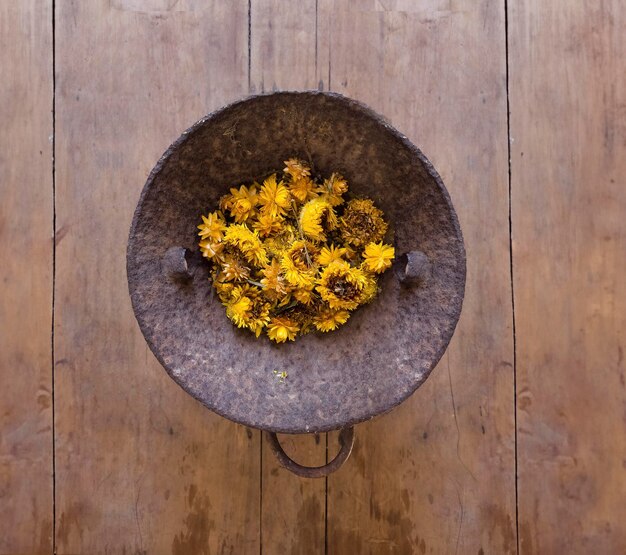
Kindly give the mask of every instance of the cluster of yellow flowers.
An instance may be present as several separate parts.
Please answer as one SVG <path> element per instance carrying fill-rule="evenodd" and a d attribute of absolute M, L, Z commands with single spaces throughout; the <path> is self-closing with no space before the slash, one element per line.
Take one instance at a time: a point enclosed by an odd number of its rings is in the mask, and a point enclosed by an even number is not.
<path fill-rule="evenodd" d="M 203 222 L 199 227 L 200 247 L 204 256 L 212 262 L 212 280 L 229 319 L 240 328 L 248 328 L 258 337 L 265 330 L 270 339 L 279 343 L 291 340 L 314 329 L 324 332 L 332 331 L 347 321 L 351 311 L 373 299 L 377 292 L 377 275 L 391 267 L 395 249 L 383 242 L 388 226 L 381 211 L 367 198 L 343 199 L 348 190 L 347 180 L 335 172 L 327 179 L 313 177 L 311 168 L 299 159 L 289 159 L 281 173 L 274 173 L 259 183 L 229 189 L 230 193 L 221 198 L 218 210 L 201 217 Z"/>

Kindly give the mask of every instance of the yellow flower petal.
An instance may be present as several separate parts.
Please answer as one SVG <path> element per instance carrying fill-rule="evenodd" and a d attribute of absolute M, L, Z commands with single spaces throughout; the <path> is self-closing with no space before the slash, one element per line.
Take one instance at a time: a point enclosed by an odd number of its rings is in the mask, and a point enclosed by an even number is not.
<path fill-rule="evenodd" d="M 230 195 L 223 200 L 223 205 L 230 213 L 237 223 L 245 222 L 248 218 L 254 214 L 258 201 L 258 197 L 255 185 L 248 187 L 242 185 L 239 189 L 235 188 L 230 189 Z"/>
<path fill-rule="evenodd" d="M 333 173 L 329 178 L 325 180 L 323 185 L 317 190 L 323 194 L 325 199 L 333 206 L 340 206 L 344 201 L 342 195 L 347 192 L 348 188 L 347 182 L 339 173 Z"/>
<path fill-rule="evenodd" d="M 313 286 L 315 278 L 315 269 L 313 262 L 317 253 L 317 249 L 312 243 L 305 241 L 298 240 L 293 242 L 289 248 L 283 255 L 280 262 L 281 268 L 286 280 L 293 286 L 301 288 L 309 288 Z"/>
<path fill-rule="evenodd" d="M 302 178 L 309 177 L 311 172 L 310 168 L 303 162 L 297 159 L 293 158 L 285 161 L 285 168 L 282 170 L 287 174 L 294 180 L 298 180 Z"/>
<path fill-rule="evenodd" d="M 375 273 L 382 273 L 391 266 L 395 255 L 394 247 L 381 242 L 379 243 L 369 243 L 365 248 L 363 256 L 366 269 Z"/>
<path fill-rule="evenodd" d="M 343 261 L 336 261 L 331 264 L 322 270 L 317 289 L 324 301 L 326 301 L 331 308 L 353 310 L 364 301 L 365 288 L 368 282 L 368 278 L 364 272 L 358 268 L 351 268 L 347 262 Z"/>
<path fill-rule="evenodd" d="M 260 237 L 266 237 L 281 232 L 283 225 L 283 218 L 279 216 L 273 216 L 267 213 L 261 213 L 256 220 L 252 222 L 252 227 L 258 232 Z"/>
<path fill-rule="evenodd" d="M 355 247 L 362 247 L 371 242 L 381 241 L 386 233 L 388 225 L 383 219 L 383 215 L 382 211 L 375 207 L 373 202 L 369 199 L 355 199 L 348 202 L 345 212 L 340 221 L 340 227 L 341 235 L 345 242 Z"/>
<path fill-rule="evenodd" d="M 274 317 L 269 323 L 267 327 L 267 333 L 270 339 L 278 343 L 286 342 L 287 340 L 294 341 L 299 328 L 297 324 L 291 320 L 285 317 Z"/>
<path fill-rule="evenodd" d="M 290 207 L 290 199 L 289 190 L 284 185 L 282 181 L 277 182 L 276 174 L 273 174 L 264 181 L 258 196 L 259 203 L 261 204 L 261 210 L 264 214 L 268 214 L 274 217 L 284 214 L 286 209 Z"/>
<path fill-rule="evenodd" d="M 240 250 L 244 257 L 250 264 L 259 265 L 264 265 L 268 263 L 268 258 L 267 253 L 260 239 L 257 231 L 252 231 L 244 224 L 231 224 L 226 228 L 224 241 Z"/>
<path fill-rule="evenodd" d="M 318 197 L 307 202 L 302 208 L 299 218 L 300 226 L 305 236 L 317 241 L 326 241 L 326 232 L 330 231 L 336 228 L 338 224 L 337 217 L 331 204 L 322 197 Z"/>
<path fill-rule="evenodd" d="M 347 253 L 347 249 L 342 247 L 336 247 L 333 243 L 328 247 L 322 247 L 319 256 L 318 254 L 317 262 L 322 266 L 327 266 L 333 262 L 341 259 Z"/>
<path fill-rule="evenodd" d="M 317 330 L 324 332 L 328 332 L 334 330 L 344 323 L 349 319 L 350 313 L 346 310 L 334 310 L 328 307 L 326 307 L 312 320 Z"/>

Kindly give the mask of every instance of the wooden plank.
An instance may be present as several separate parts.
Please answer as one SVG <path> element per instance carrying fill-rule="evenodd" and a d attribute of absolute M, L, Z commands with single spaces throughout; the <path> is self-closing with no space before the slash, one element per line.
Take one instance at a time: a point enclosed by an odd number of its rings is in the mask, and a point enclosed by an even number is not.
<path fill-rule="evenodd" d="M 626 553 L 624 513 L 626 494 L 626 393 L 624 352 L 626 348 L 626 105 L 626 41 L 626 11 L 622 1 L 560 3 L 525 0 L 509 4 L 512 205 L 518 381 L 517 385 L 520 553 Z"/>
<path fill-rule="evenodd" d="M 450 348 L 428 381 L 412 398 L 388 416 L 356 427 L 357 443 L 351 460 L 328 481 L 328 553 L 512 553 L 516 551 L 513 383 L 513 347 L 508 217 L 505 29 L 503 3 L 488 0 L 466 3 L 432 0 L 426 2 L 350 0 L 342 3 L 320 0 L 318 52 L 327 53 L 328 81 L 334 90 L 362 100 L 381 113 L 422 148 L 443 177 L 459 215 L 467 246 L 468 274 L 466 296 L 461 320 Z"/>
<path fill-rule="evenodd" d="M 274 90 L 297 90 L 317 88 L 316 47 L 316 0 L 308 0 L 304 2 L 286 2 L 279 0 L 252 0 L 251 5 L 251 92 L 261 92 Z M 325 532 L 326 481 L 300 478 L 282 468 L 277 462 L 268 445 L 264 443 L 262 447 L 262 519 L 261 524 L 262 552 L 269 554 L 279 553 L 318 554 L 324 552 Z M 304 465 L 317 466 L 324 464 L 326 455 L 326 434 L 316 436 L 279 436 L 286 450 L 297 461 Z"/>
<path fill-rule="evenodd" d="M 251 92 L 269 92 L 275 90 L 301 90 L 318 88 L 316 30 L 317 9 L 315 0 L 305 0 L 297 2 L 286 2 L 278 0 L 251 0 Z"/>
<path fill-rule="evenodd" d="M 277 553 L 295 553 L 303 555 L 324 553 L 325 537 L 326 497 L 326 480 L 301 478 L 282 468 L 277 462 L 264 437 L 262 452 L 262 519 L 261 523 L 262 553 L 270 555 Z M 292 435 L 279 435 L 280 440 L 285 450 L 295 461 L 308 466 L 319 466 L 325 464 L 326 448 L 326 434 L 304 436 Z"/>
<path fill-rule="evenodd" d="M 125 248 L 132 214 L 147 174 L 169 143 L 184 129 L 207 112 L 246 94 L 248 81 L 247 0 L 229 2 L 198 0 L 116 0 L 92 2 L 59 1 L 57 5 L 57 277 L 56 321 L 57 553 L 154 553 L 193 554 L 259 552 L 259 433 L 226 421 L 199 405 L 174 384 L 149 352 L 132 314 L 126 283 Z"/>
<path fill-rule="evenodd" d="M 3 288 L 0 297 L 0 371 L 3 376 L 0 392 L 0 553 L 52 553 L 53 484 L 52 475 L 52 394 L 51 371 L 53 186 L 52 181 L 52 24 L 51 1 L 0 2 L 0 119 L 3 123 L 0 138 L 0 279 Z"/>

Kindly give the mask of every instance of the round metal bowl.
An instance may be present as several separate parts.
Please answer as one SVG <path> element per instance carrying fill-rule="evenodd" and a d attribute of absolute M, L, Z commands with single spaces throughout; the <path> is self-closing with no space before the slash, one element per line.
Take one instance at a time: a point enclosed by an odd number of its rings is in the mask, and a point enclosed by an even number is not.
<path fill-rule="evenodd" d="M 281 92 L 244 99 L 208 115 L 186 131 L 167 150 L 152 171 L 143 190 L 132 222 L 127 253 L 128 283 L 134 311 L 146 341 L 169 375 L 186 391 L 216 413 L 240 423 L 272 432 L 303 433 L 342 429 L 390 410 L 412 394 L 425 380 L 446 349 L 460 315 L 465 285 L 465 252 L 458 220 L 444 185 L 427 158 L 410 142 L 365 105 L 337 94 L 317 92 Z M 384 211 L 398 258 L 393 271 L 386 272 L 380 282 L 381 292 L 372 303 L 355 311 L 346 325 L 329 334 L 310 333 L 291 343 L 277 345 L 233 326 L 211 288 L 208 263 L 199 255 L 197 229 L 200 215 L 216 208 L 219 199 L 229 188 L 282 168 L 284 159 L 295 156 L 313 162 L 316 170 L 325 176 L 336 170 L 346 177 L 352 193 L 369 197 Z M 287 378 L 279 379 L 276 372 L 287 372 Z"/>

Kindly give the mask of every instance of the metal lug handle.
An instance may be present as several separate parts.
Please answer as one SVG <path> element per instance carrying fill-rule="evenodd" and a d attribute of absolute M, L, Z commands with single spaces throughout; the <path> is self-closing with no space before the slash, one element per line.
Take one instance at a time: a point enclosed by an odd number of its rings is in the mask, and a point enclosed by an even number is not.
<path fill-rule="evenodd" d="M 176 246 L 168 249 L 162 259 L 162 267 L 167 276 L 173 281 L 180 283 L 188 283 L 192 278 L 187 258 L 189 254 L 188 250 L 180 246 Z"/>
<path fill-rule="evenodd" d="M 432 269 L 432 265 L 429 259 L 423 252 L 415 250 L 406 253 L 400 256 L 396 259 L 395 268 L 396 274 L 401 283 L 406 286 L 421 284 L 427 282 L 431 275 Z"/>
<path fill-rule="evenodd" d="M 341 445 L 341 449 L 335 458 L 330 462 L 325 465 L 317 467 L 311 467 L 303 466 L 295 462 L 286 454 L 281 445 L 276 434 L 272 432 L 268 432 L 268 440 L 273 451 L 282 466 L 288 470 L 299 476 L 307 478 L 317 478 L 324 477 L 334 472 L 340 468 L 350 456 L 354 442 L 354 427 L 342 428 L 339 437 L 339 441 Z"/>

